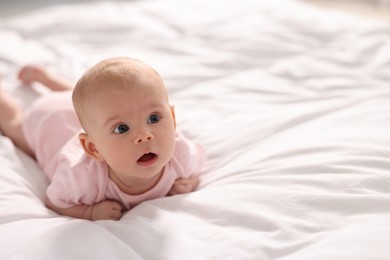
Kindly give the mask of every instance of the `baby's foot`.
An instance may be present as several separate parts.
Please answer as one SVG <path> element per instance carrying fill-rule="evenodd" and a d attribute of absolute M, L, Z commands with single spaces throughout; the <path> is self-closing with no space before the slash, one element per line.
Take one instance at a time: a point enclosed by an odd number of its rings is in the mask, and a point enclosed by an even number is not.
<path fill-rule="evenodd" d="M 18 79 L 22 81 L 24 85 L 32 85 L 30 84 L 34 82 L 38 82 L 42 83 L 46 78 L 47 80 L 48 76 L 47 72 L 43 69 L 37 66 L 33 65 L 27 65 L 20 70 L 18 75 Z"/>

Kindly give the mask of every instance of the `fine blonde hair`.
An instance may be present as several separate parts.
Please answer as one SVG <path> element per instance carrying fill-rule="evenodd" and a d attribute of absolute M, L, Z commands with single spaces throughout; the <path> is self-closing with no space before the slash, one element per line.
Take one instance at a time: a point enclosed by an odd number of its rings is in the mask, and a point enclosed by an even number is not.
<path fill-rule="evenodd" d="M 118 89 L 125 90 L 132 86 L 137 85 L 137 83 L 142 77 L 151 76 L 158 77 L 162 81 L 160 75 L 150 66 L 138 60 L 125 57 L 119 57 L 103 60 L 85 72 L 76 84 L 72 96 L 73 105 L 80 122 L 85 131 L 87 131 L 87 120 L 89 112 L 88 109 L 90 103 L 96 95 L 110 89 Z"/>

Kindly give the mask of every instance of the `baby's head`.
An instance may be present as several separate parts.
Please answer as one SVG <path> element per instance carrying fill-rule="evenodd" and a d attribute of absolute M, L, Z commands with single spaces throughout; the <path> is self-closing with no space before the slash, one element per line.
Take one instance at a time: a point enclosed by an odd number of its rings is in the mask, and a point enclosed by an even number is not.
<path fill-rule="evenodd" d="M 97 96 L 104 95 L 116 90 L 129 90 L 142 87 L 142 81 L 147 79 L 154 84 L 156 88 L 163 88 L 166 100 L 168 102 L 168 97 L 162 80 L 159 75 L 153 68 L 138 60 L 124 57 L 105 59 L 88 70 L 78 81 L 74 89 L 72 97 L 75 110 L 81 124 L 86 131 L 89 126 L 88 122 L 95 105 L 99 105 L 94 101 Z"/>
<path fill-rule="evenodd" d="M 173 108 L 169 103 L 167 92 L 159 75 L 154 69 L 140 61 L 128 58 L 110 58 L 99 63 L 87 71 L 76 84 L 72 97 L 75 110 L 86 133 L 80 134 L 80 141 L 86 153 L 98 160 L 107 162 L 112 173 L 117 176 L 125 176 L 129 174 L 142 178 L 146 178 L 150 175 L 161 170 L 173 155 L 175 143 L 175 120 Z"/>

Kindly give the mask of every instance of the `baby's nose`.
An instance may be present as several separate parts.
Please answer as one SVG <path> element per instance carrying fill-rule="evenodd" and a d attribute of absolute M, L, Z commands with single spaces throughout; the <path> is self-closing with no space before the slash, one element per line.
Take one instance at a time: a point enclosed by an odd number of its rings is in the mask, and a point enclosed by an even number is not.
<path fill-rule="evenodd" d="M 155 138 L 154 137 L 151 133 L 147 132 L 144 132 L 144 133 L 137 136 L 135 140 L 135 144 L 140 144 L 147 141 L 151 141 Z"/>

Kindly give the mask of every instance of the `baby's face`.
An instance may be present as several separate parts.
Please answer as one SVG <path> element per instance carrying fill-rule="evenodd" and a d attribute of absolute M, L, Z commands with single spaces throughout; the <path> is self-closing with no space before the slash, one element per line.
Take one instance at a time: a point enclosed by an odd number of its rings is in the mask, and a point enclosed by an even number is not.
<path fill-rule="evenodd" d="M 112 88 L 97 96 L 92 103 L 93 108 L 89 109 L 92 126 L 89 134 L 91 137 L 101 157 L 106 161 L 110 168 L 110 173 L 113 174 L 124 183 L 137 179 L 148 179 L 153 177 L 160 173 L 173 155 L 175 147 L 175 128 L 174 117 L 164 88 L 161 81 L 154 77 L 142 79 L 136 86 L 125 90 L 121 89 Z"/>

